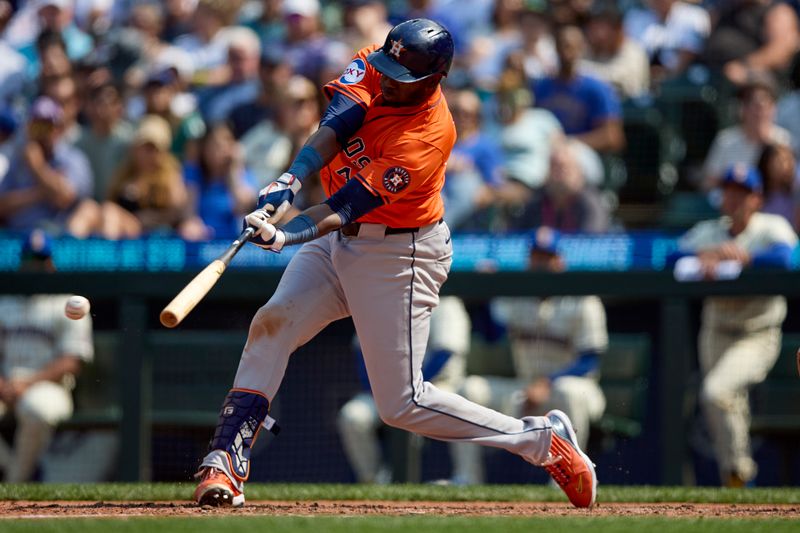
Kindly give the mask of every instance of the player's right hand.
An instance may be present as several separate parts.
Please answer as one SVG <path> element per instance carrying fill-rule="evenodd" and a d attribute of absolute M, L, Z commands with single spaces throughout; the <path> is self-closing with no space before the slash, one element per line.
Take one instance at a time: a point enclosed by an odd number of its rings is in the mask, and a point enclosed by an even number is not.
<path fill-rule="evenodd" d="M 290 173 L 284 173 L 276 180 L 265 187 L 259 192 L 258 203 L 258 210 L 262 210 L 266 213 L 272 224 L 276 224 L 285 214 L 291 206 L 295 196 L 300 190 L 302 186 L 300 180 Z"/>
<path fill-rule="evenodd" d="M 283 231 L 277 229 L 272 222 L 272 217 L 262 209 L 257 209 L 245 217 L 245 224 L 256 229 L 250 240 L 250 242 L 264 249 L 279 252 L 282 248 L 285 241 L 285 237 Z"/>

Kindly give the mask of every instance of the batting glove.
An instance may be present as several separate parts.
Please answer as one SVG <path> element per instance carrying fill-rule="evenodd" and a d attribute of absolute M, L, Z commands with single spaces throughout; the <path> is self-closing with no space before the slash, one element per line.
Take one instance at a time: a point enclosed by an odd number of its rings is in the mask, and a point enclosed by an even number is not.
<path fill-rule="evenodd" d="M 264 210 L 270 219 L 271 224 L 275 224 L 280 220 L 290 208 L 295 196 L 300 190 L 302 186 L 300 180 L 293 175 L 288 173 L 284 173 L 276 180 L 265 187 L 259 192 L 258 203 L 258 209 Z"/>
<path fill-rule="evenodd" d="M 284 232 L 276 229 L 272 222 L 272 218 L 267 212 L 262 209 L 257 209 L 245 217 L 245 223 L 256 230 L 250 240 L 250 242 L 266 250 L 278 252 L 282 249 L 285 242 L 285 236 Z"/>

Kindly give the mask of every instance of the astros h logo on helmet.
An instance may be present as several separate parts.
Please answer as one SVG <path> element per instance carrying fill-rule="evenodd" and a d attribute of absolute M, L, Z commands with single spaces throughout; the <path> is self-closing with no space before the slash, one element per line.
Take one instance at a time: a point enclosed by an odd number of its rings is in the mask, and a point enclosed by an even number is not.
<path fill-rule="evenodd" d="M 393 56 L 398 59 L 400 58 L 400 53 L 406 48 L 402 44 L 402 40 L 391 40 L 391 48 L 389 52 Z"/>

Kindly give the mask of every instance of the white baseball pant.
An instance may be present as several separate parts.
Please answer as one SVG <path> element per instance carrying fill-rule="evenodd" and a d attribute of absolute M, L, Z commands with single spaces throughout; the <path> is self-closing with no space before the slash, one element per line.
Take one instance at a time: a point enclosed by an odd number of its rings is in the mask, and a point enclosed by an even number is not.
<path fill-rule="evenodd" d="M 305 244 L 291 260 L 274 295 L 254 316 L 234 383 L 235 388 L 259 391 L 272 401 L 284 376 L 290 354 L 335 320 L 352 316 L 361 345 L 378 413 L 385 423 L 435 439 L 474 443 L 506 449 L 536 465 L 546 461 L 551 439 L 550 422 L 544 417 L 514 418 L 473 403 L 456 394 L 444 392 L 422 379 L 421 367 L 426 348 L 431 310 L 438 302 L 438 292 L 447 277 L 453 254 L 449 231 L 445 223 L 433 223 L 413 233 L 385 235 L 385 225 L 362 224 L 357 237 L 344 237 L 335 232 Z M 203 464 L 215 466 L 210 455 Z"/>
<path fill-rule="evenodd" d="M 70 391 L 62 385 L 48 381 L 40 381 L 29 387 L 18 400 L 14 407 L 17 423 L 13 446 L 11 450 L 0 438 L 0 467 L 5 469 L 5 481 L 10 482 L 24 482 L 30 480 L 41 457 L 51 442 L 54 429 L 57 425 L 70 417 L 73 411 L 73 403 Z M 4 413 L 6 408 L 5 404 L 0 404 Z"/>
<path fill-rule="evenodd" d="M 735 474 L 746 482 L 756 477 L 757 466 L 751 455 L 749 434 L 750 416 L 748 388 L 763 381 L 775 363 L 780 353 L 781 331 L 779 327 L 766 328 L 758 331 L 736 335 L 705 327 L 700 332 L 699 353 L 700 365 L 704 378 L 701 386 L 700 401 L 709 429 L 722 481 L 726 481 L 728 475 Z"/>

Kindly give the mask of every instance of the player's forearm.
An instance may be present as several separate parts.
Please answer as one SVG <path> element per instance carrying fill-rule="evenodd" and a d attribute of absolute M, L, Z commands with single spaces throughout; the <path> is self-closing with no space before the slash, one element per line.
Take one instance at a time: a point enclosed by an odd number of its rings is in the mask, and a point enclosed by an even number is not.
<path fill-rule="evenodd" d="M 319 171 L 322 167 L 331 161 L 341 148 L 338 142 L 335 131 L 329 127 L 325 126 L 321 126 L 317 131 L 310 136 L 295 158 L 288 170 L 289 173 L 297 177 L 301 182 L 306 178 L 312 174 Z"/>
<path fill-rule="evenodd" d="M 319 204 L 307 209 L 283 226 L 278 231 L 283 234 L 283 246 L 301 244 L 310 241 L 327 234 L 340 228 L 342 224 L 341 217 L 337 214 L 326 204 Z"/>

